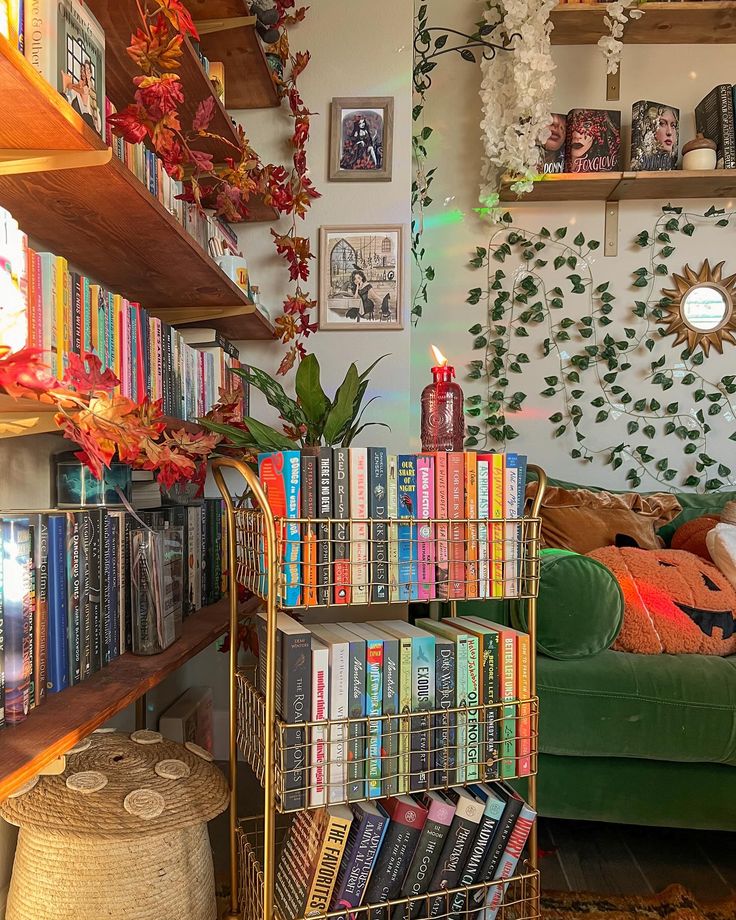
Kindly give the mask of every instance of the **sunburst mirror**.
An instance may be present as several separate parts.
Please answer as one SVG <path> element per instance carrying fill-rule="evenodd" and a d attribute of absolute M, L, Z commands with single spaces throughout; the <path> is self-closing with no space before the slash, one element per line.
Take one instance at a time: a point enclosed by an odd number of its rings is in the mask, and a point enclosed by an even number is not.
<path fill-rule="evenodd" d="M 675 289 L 664 289 L 666 301 L 662 305 L 664 315 L 662 321 L 668 335 L 676 335 L 675 345 L 685 342 L 692 353 L 699 345 L 707 357 L 711 347 L 722 354 L 724 341 L 736 345 L 736 315 L 733 308 L 736 298 L 736 274 L 723 278 L 723 261 L 712 267 L 706 259 L 698 273 L 694 272 L 689 266 L 685 266 L 683 275 L 674 274 Z"/>

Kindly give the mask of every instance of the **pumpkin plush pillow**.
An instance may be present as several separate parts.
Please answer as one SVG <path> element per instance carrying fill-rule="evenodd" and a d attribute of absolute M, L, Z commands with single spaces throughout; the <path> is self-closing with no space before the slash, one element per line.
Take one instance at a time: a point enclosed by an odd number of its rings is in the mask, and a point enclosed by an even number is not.
<path fill-rule="evenodd" d="M 584 489 L 565 489 L 557 487 L 548 487 L 545 492 L 540 513 L 542 520 L 542 543 L 547 548 L 565 549 L 582 554 L 607 546 L 635 546 L 648 549 L 660 548 L 663 544 L 656 534 L 657 529 L 673 520 L 682 510 L 673 494 L 652 494 L 595 492 Z M 537 483 L 531 483 L 527 491 L 527 499 L 536 493 Z"/>
<path fill-rule="evenodd" d="M 736 590 L 718 568 L 691 553 L 677 550 L 645 550 L 610 546 L 587 554 L 607 566 L 617 578 L 624 597 L 623 625 L 613 646 L 614 650 L 646 654 L 685 653 L 726 656 L 736 653 Z"/>

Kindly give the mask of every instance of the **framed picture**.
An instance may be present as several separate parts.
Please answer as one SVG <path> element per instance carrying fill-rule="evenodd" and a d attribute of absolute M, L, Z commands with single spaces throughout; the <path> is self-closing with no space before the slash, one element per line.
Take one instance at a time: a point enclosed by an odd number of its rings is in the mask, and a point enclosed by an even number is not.
<path fill-rule="evenodd" d="M 391 181 L 392 173 L 393 97 L 344 97 L 333 99 L 331 109 L 330 160 L 329 178 L 333 180 L 352 181 Z"/>
<path fill-rule="evenodd" d="M 400 225 L 384 226 L 352 226 L 322 227 L 320 231 L 320 282 L 319 327 L 324 330 L 403 329 L 403 282 L 404 228 Z"/>

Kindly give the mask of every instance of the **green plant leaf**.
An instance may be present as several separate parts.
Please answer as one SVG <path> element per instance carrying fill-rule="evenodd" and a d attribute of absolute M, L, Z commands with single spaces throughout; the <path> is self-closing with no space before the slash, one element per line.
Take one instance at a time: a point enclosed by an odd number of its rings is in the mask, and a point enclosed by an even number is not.
<path fill-rule="evenodd" d="M 244 417 L 243 422 L 247 427 L 254 439 L 262 449 L 285 450 L 299 450 L 299 445 L 280 432 L 267 425 L 251 417 Z"/>
<path fill-rule="evenodd" d="M 330 445 L 338 441 L 346 428 L 349 428 L 356 414 L 355 403 L 361 381 L 355 364 L 351 364 L 343 381 L 337 392 L 335 399 L 325 421 L 323 433 L 325 444 Z"/>
<path fill-rule="evenodd" d="M 235 373 L 261 392 L 272 407 L 276 409 L 283 418 L 293 426 L 298 428 L 307 424 L 307 419 L 304 413 L 294 400 L 287 395 L 280 383 L 273 378 L 266 372 L 255 367 L 237 369 Z"/>
<path fill-rule="evenodd" d="M 295 389 L 301 409 L 306 417 L 310 433 L 316 437 L 315 443 L 319 443 L 322 425 L 330 408 L 330 401 L 322 388 L 320 380 L 320 367 L 316 354 L 310 353 L 303 358 L 298 367 L 295 377 Z"/>
<path fill-rule="evenodd" d="M 233 426 L 213 421 L 206 418 L 200 418 L 197 423 L 206 429 L 222 435 L 228 439 L 235 446 L 241 448 L 259 448 L 258 444 L 249 432 Z"/>

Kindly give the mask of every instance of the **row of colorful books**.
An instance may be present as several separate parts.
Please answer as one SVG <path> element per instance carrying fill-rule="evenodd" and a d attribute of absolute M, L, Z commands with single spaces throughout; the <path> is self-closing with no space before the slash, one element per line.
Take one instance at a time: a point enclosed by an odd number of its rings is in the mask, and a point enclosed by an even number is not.
<path fill-rule="evenodd" d="M 482 912 L 484 920 L 495 920 L 510 878 L 514 875 L 537 813 L 511 788 L 501 782 L 408 796 L 400 795 L 374 803 L 332 806 L 298 814 L 288 830 L 278 864 L 275 881 L 275 905 L 281 920 L 323 915 L 330 911 L 347 910 L 346 916 L 371 920 L 418 920 L 423 917 L 447 920 L 471 920 Z"/>
<path fill-rule="evenodd" d="M 281 779 L 279 789 L 283 811 L 418 791 L 460 783 L 528 775 L 532 767 L 532 728 L 529 636 L 477 616 L 418 620 L 416 626 L 403 621 L 303 626 L 284 612 L 277 613 L 276 680 L 276 709 L 284 724 L 279 742 Z M 258 621 L 259 660 L 258 691 L 266 693 L 266 613 L 260 613 Z"/>
<path fill-rule="evenodd" d="M 14 48 L 23 53 L 24 49 L 24 0 L 0 0 L 0 34 L 11 43 Z"/>
<path fill-rule="evenodd" d="M 97 509 L 4 515 L 0 521 L 0 581 L 0 723 L 18 724 L 50 694 L 84 681 L 130 648 L 137 605 L 145 603 L 132 576 L 132 539 L 137 532 L 175 527 L 181 531 L 180 541 L 183 607 L 178 618 L 217 601 L 224 594 L 224 507 L 220 499 L 194 505 L 173 507 L 134 516 L 124 511 Z"/>
<path fill-rule="evenodd" d="M 519 517 L 523 514 L 527 459 L 522 454 L 461 452 L 389 455 L 385 448 L 325 448 L 314 451 L 283 451 L 258 455 L 259 476 L 274 515 L 288 521 L 280 532 L 282 577 L 279 581 L 280 603 L 286 607 L 377 602 L 520 596 L 524 533 Z M 260 587 L 265 592 L 266 555 L 262 552 Z"/>
<path fill-rule="evenodd" d="M 241 378 L 231 372 L 241 367 L 238 350 L 213 329 L 178 330 L 150 314 L 139 305 L 92 282 L 82 274 L 70 270 L 66 259 L 51 252 L 38 252 L 29 247 L 27 238 L 8 210 L 0 209 L 0 260 L 12 279 L 0 325 L 2 343 L 16 349 L 28 345 L 42 350 L 54 373 L 62 378 L 70 354 L 97 354 L 104 367 L 110 367 L 120 380 L 120 392 L 136 401 L 148 397 L 162 400 L 164 414 L 192 421 L 205 414 L 219 398 L 221 389 L 235 389 L 246 395 Z"/>

